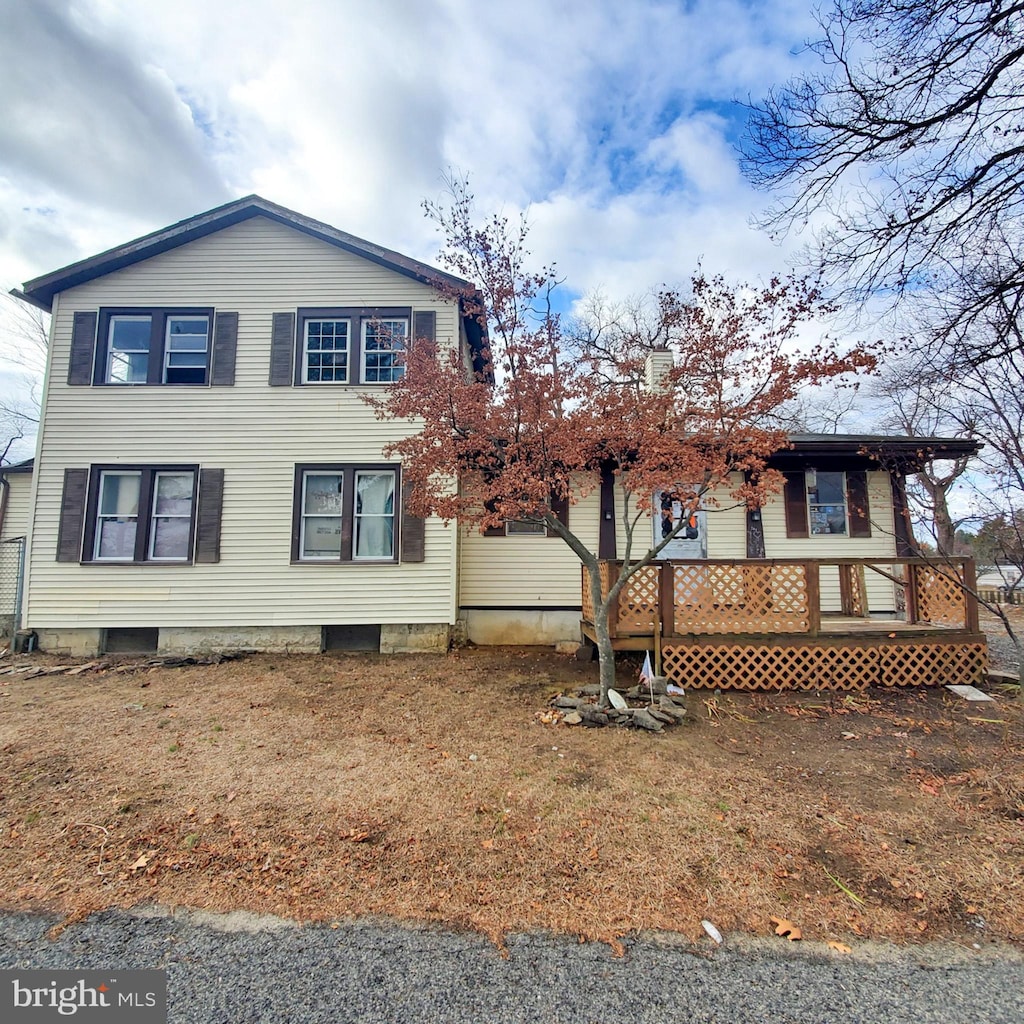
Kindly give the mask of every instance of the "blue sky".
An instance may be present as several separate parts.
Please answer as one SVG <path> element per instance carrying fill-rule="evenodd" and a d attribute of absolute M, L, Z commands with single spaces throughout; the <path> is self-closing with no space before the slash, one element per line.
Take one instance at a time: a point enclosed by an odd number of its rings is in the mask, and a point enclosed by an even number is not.
<path fill-rule="evenodd" d="M 800 46 L 815 33 L 809 2 L 610 2 L 606 0 L 489 4 L 474 0 L 218 0 L 34 0 L 6 5 L 0 17 L 0 92 L 6 99 L 0 126 L 0 284 L 11 286 L 251 191 L 411 256 L 432 260 L 439 239 L 418 204 L 440 195 L 446 168 L 469 174 L 482 210 L 528 211 L 537 260 L 556 261 L 572 296 L 599 289 L 614 298 L 685 280 L 698 261 L 733 278 L 757 279 L 785 266 L 786 253 L 748 223 L 765 202 L 741 180 L 734 148 L 744 116 L 736 101 L 759 96 L 810 60 Z M 17 344 L 6 321 L 0 324 L 0 350 Z"/>

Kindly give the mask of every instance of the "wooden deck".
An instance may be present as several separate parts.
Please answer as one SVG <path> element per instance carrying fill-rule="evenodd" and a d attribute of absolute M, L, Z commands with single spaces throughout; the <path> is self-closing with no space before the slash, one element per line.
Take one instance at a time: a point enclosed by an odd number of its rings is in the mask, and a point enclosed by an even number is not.
<path fill-rule="evenodd" d="M 899 686 L 981 682 L 986 668 L 987 644 L 979 628 L 976 602 L 966 588 L 973 586 L 973 563 L 966 558 L 940 567 L 922 559 L 873 559 L 658 562 L 643 568 L 625 583 L 608 625 L 615 650 L 653 650 L 662 673 L 678 684 L 692 688 L 853 690 L 872 685 Z M 582 633 L 596 642 L 588 579 L 584 571 Z M 602 562 L 603 593 L 607 594 L 618 575 L 621 562 Z M 839 584 L 825 602 L 822 598 L 823 571 Z M 885 607 L 876 612 L 871 606 L 871 595 L 886 594 Z M 871 588 L 866 585 L 869 572 L 888 582 Z"/>

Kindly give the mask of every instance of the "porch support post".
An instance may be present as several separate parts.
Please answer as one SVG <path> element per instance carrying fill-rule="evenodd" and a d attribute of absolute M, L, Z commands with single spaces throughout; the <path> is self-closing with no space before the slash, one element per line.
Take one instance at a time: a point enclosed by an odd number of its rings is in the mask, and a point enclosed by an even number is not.
<path fill-rule="evenodd" d="M 976 566 L 974 558 L 965 558 L 962 565 L 963 593 L 965 604 L 965 628 L 972 633 L 976 633 L 980 631 L 978 602 L 976 597 L 977 589 Z"/>
<path fill-rule="evenodd" d="M 659 574 L 659 617 L 661 625 L 661 633 L 663 637 L 674 637 L 676 632 L 674 598 L 674 570 L 671 562 L 662 562 L 658 564 Z"/>
<path fill-rule="evenodd" d="M 746 555 L 748 559 L 762 559 L 766 557 L 766 553 L 762 513 L 761 509 L 752 509 L 748 508 L 746 512 Z M 751 473 L 747 472 L 744 479 L 749 482 Z"/>
<path fill-rule="evenodd" d="M 808 634 L 815 637 L 819 634 L 821 621 L 820 596 L 820 582 L 819 565 L 816 561 L 804 562 L 805 578 L 805 598 L 807 605 Z"/>
<path fill-rule="evenodd" d="M 615 559 L 617 555 L 614 484 L 615 480 L 611 463 L 603 463 L 601 467 L 600 480 L 600 511 L 598 553 L 599 559 L 604 560 Z"/>

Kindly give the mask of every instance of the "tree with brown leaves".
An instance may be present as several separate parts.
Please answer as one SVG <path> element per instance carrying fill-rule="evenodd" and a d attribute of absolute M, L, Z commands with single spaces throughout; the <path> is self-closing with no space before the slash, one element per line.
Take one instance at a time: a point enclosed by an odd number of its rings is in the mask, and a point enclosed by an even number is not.
<path fill-rule="evenodd" d="M 614 655 L 607 627 L 609 613 L 629 577 L 660 555 L 698 508 L 727 501 L 759 508 L 781 484 L 780 474 L 766 466 L 769 456 L 788 445 L 784 431 L 770 427 L 773 413 L 805 387 L 874 363 L 863 348 L 842 353 L 828 340 L 803 353 L 795 351 L 795 336 L 823 306 L 818 288 L 804 279 L 775 279 L 761 287 L 731 287 L 721 278 L 695 273 L 688 294 L 671 288 L 658 292 L 642 330 L 635 317 L 566 330 L 552 300 L 558 283 L 554 267 L 529 270 L 525 222 L 494 216 L 478 224 L 467 182 L 452 181 L 449 203 L 425 207 L 446 236 L 441 261 L 455 276 L 478 283 L 476 292 L 456 296 L 487 329 L 486 370 L 473 374 L 458 353 L 414 341 L 407 354 L 405 375 L 381 398 L 371 400 L 381 418 L 410 420 L 416 429 L 387 452 L 401 459 L 413 514 L 432 514 L 483 529 L 511 520 L 542 524 L 570 546 L 587 570 L 599 649 L 602 706 L 615 679 Z M 626 541 L 620 570 L 604 593 L 598 554 L 558 518 L 552 504 L 578 502 L 596 487 L 602 470 L 615 473 L 617 512 Z M 674 528 L 652 547 L 649 523 L 654 494 L 668 491 L 684 510 Z M 653 345 L 661 352 L 657 380 L 644 379 Z"/>

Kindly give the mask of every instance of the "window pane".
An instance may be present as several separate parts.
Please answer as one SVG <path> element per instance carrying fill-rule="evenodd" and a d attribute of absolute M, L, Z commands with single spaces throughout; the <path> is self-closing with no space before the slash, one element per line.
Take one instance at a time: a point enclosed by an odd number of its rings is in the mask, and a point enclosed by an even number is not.
<path fill-rule="evenodd" d="M 161 516 L 190 516 L 191 512 L 193 481 L 193 474 L 189 473 L 180 474 L 158 473 L 156 481 L 156 491 L 154 503 L 154 514 Z"/>
<path fill-rule="evenodd" d="M 151 318 L 147 316 L 112 316 L 110 322 L 110 349 L 118 351 L 148 351 L 150 345 L 151 331 Z"/>
<path fill-rule="evenodd" d="M 392 558 L 394 550 L 394 501 L 395 473 L 366 473 L 356 473 L 356 501 L 354 558 Z"/>
<path fill-rule="evenodd" d="M 819 535 L 824 534 L 843 535 L 847 533 L 845 498 L 845 474 L 841 472 L 819 472 L 815 474 L 816 486 L 808 490 L 811 534 Z"/>
<path fill-rule="evenodd" d="M 111 519 L 100 519 L 98 526 L 98 534 L 96 548 L 96 558 L 113 559 L 134 560 L 137 519 Z"/>
<path fill-rule="evenodd" d="M 187 516 L 171 518 L 154 518 L 153 523 L 153 531 L 151 557 L 155 559 L 187 559 L 189 554 L 189 543 L 191 528 L 191 518 Z"/>
<path fill-rule="evenodd" d="M 305 559 L 340 559 L 341 549 L 341 517 L 324 517 L 314 516 L 305 518 L 303 522 L 303 536 L 301 557 Z"/>
<path fill-rule="evenodd" d="M 519 521 L 508 521 L 506 524 L 506 533 L 510 536 L 535 536 L 546 535 L 546 526 L 542 523 L 531 523 Z"/>
<path fill-rule="evenodd" d="M 305 486 L 304 513 L 309 514 L 332 515 L 340 516 L 342 508 L 342 476 L 338 474 L 323 474 L 307 473 L 304 478 Z"/>
<path fill-rule="evenodd" d="M 122 474 L 103 472 L 101 479 L 101 491 L 99 507 L 99 514 L 103 516 L 135 516 L 138 512 L 141 474 L 137 473 Z"/>
<path fill-rule="evenodd" d="M 106 381 L 113 383 L 145 383 L 147 379 L 151 324 L 150 316 L 111 316 L 109 325 L 107 369 Z"/>

